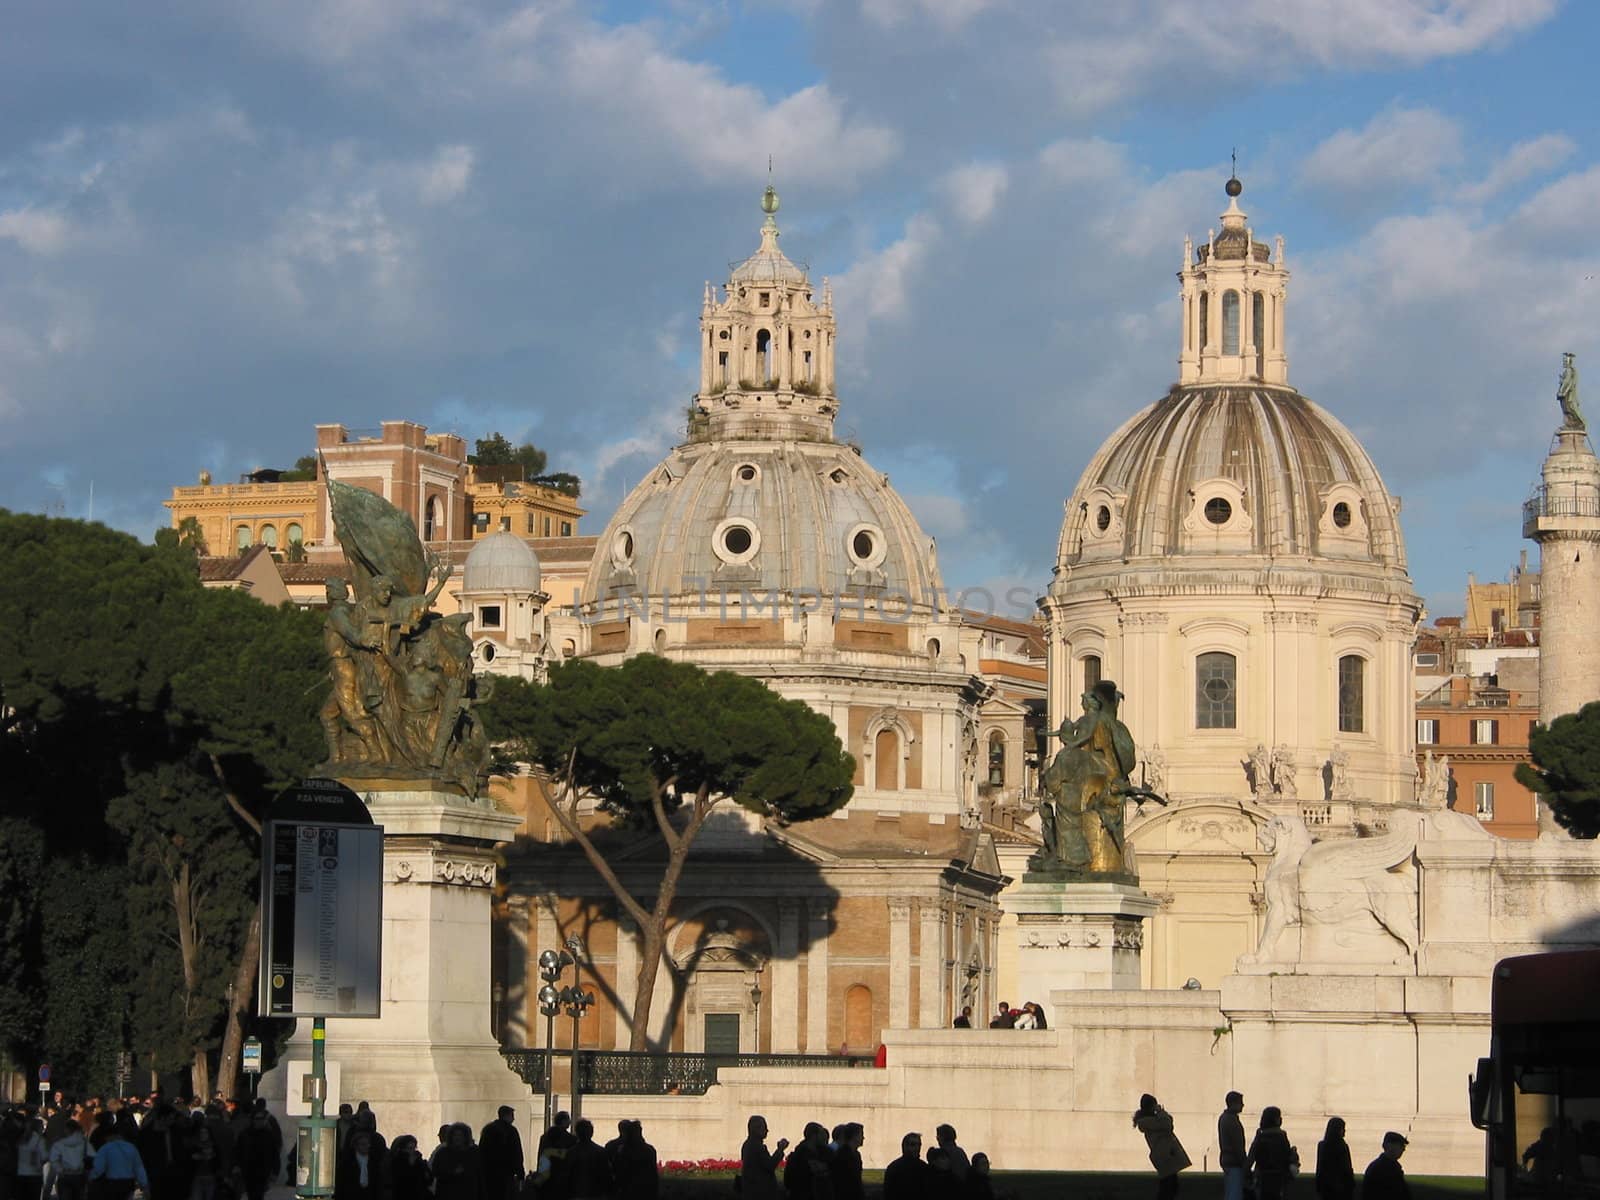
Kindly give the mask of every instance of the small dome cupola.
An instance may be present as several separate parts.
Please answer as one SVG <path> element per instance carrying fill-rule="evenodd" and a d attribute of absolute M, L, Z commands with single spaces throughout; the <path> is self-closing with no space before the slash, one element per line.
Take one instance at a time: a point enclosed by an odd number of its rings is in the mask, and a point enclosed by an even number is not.
<path fill-rule="evenodd" d="M 690 414 L 689 440 L 729 439 L 830 441 L 837 404 L 834 385 L 834 320 L 830 287 L 824 279 L 820 298 L 815 296 L 805 265 L 792 262 L 779 247 L 780 232 L 775 218 L 781 201 L 770 183 L 762 195 L 763 220 L 757 252 L 732 267 L 721 298 L 708 281 L 703 299 L 700 330 L 702 358 L 700 386 Z"/>
<path fill-rule="evenodd" d="M 1255 239 L 1238 201 L 1244 187 L 1235 174 L 1224 185 L 1230 203 L 1221 216 L 1222 231 L 1212 231 L 1197 251 L 1190 239 L 1185 239 L 1183 268 L 1180 272 L 1183 320 L 1179 380 L 1181 384 L 1249 381 L 1287 385 L 1283 314 L 1287 280 L 1283 237 L 1277 237 L 1274 250 Z"/>
<path fill-rule="evenodd" d="M 462 590 L 466 593 L 502 592 L 509 593 L 539 593 L 541 586 L 541 565 L 535 552 L 515 533 L 500 531 L 480 540 L 467 556 L 462 573 Z"/>

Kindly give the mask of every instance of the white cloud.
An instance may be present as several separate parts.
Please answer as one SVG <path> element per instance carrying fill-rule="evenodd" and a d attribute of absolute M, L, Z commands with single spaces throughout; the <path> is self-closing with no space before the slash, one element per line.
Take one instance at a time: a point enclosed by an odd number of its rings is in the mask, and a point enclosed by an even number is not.
<path fill-rule="evenodd" d="M 1009 171 L 1004 165 L 997 163 L 971 163 L 949 171 L 939 186 L 960 218 L 970 224 L 982 223 L 991 216 L 1005 192 L 1009 182 Z"/>
<path fill-rule="evenodd" d="M 930 21 L 943 32 L 954 32 L 993 5 L 994 0 L 862 0 L 862 12 L 875 24 L 889 28 L 897 27 L 913 21 Z"/>
<path fill-rule="evenodd" d="M 1063 186 L 1094 184 L 1127 178 L 1131 170 L 1124 147 L 1098 137 L 1061 139 L 1045 147 L 1038 155 L 1039 161 L 1056 184 Z"/>
<path fill-rule="evenodd" d="M 1559 166 L 1576 152 L 1576 143 L 1564 134 L 1547 134 L 1516 144 L 1477 182 L 1461 189 L 1459 198 L 1468 203 L 1481 203 L 1496 196 L 1518 183 Z"/>
<path fill-rule="evenodd" d="M 9 239 L 28 252 L 40 255 L 54 255 L 66 249 L 72 239 L 73 231 L 68 221 L 60 213 L 30 208 L 22 208 L 0 213 L 0 239 Z"/>
<path fill-rule="evenodd" d="M 833 281 L 841 312 L 841 327 L 854 320 L 859 331 L 870 320 L 893 320 L 905 315 L 910 302 L 913 278 L 943 234 L 940 224 L 927 213 L 918 213 L 907 221 L 902 236 L 894 242 L 858 261 Z"/>
<path fill-rule="evenodd" d="M 1317 189 L 1370 196 L 1390 193 L 1398 187 L 1428 185 L 1461 160 L 1461 129 L 1455 121 L 1431 108 L 1393 109 L 1378 114 L 1361 129 L 1343 129 L 1324 140 L 1307 157 L 1300 171 L 1303 183 Z"/>
<path fill-rule="evenodd" d="M 423 168 L 420 186 L 420 196 L 424 204 L 434 205 L 446 203 L 461 196 L 469 185 L 475 165 L 475 153 L 469 145 L 442 146 L 432 161 Z"/>
<path fill-rule="evenodd" d="M 1515 226 L 1520 232 L 1559 237 L 1569 235 L 1581 238 L 1592 248 L 1596 212 L 1600 210 L 1600 166 L 1593 166 L 1584 171 L 1566 176 L 1538 192 L 1521 206 L 1515 216 Z"/>

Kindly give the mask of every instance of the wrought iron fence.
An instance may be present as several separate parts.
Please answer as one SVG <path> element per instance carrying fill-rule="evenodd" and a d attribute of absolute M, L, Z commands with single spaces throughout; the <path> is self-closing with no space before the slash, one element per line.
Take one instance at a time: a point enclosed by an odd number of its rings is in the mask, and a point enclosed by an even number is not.
<path fill-rule="evenodd" d="M 660 1053 L 593 1050 L 579 1050 L 577 1066 L 579 1091 L 591 1095 L 703 1095 L 717 1082 L 720 1069 L 736 1067 L 777 1067 L 870 1068 L 875 1064 L 872 1056 L 773 1054 Z M 509 1064 L 536 1092 L 544 1088 L 544 1051 L 523 1049 L 502 1051 Z M 558 1056 L 570 1055 L 570 1051 L 557 1051 Z"/>
<path fill-rule="evenodd" d="M 522 1078 L 534 1093 L 542 1092 L 546 1085 L 545 1073 L 546 1053 L 541 1049 L 501 1050 L 510 1068 Z"/>
<path fill-rule="evenodd" d="M 1589 488 L 1576 485 L 1559 485 L 1555 487 L 1538 486 L 1523 506 L 1523 520 L 1525 534 L 1533 532 L 1533 528 L 1541 517 L 1600 517 L 1600 498 Z"/>

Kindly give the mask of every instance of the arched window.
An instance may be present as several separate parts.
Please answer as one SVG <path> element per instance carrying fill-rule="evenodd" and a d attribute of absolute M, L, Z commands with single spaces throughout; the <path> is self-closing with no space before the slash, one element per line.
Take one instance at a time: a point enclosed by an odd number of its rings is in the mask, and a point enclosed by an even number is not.
<path fill-rule="evenodd" d="M 303 542 L 303 530 L 301 525 L 297 523 L 290 523 L 286 528 L 285 534 L 287 544 L 292 546 Z"/>
<path fill-rule="evenodd" d="M 276 527 L 271 524 L 262 525 L 259 541 L 270 550 L 276 550 L 278 543 L 278 535 Z"/>
<path fill-rule="evenodd" d="M 1081 659 L 1082 667 L 1082 691 L 1089 691 L 1102 679 L 1102 659 L 1097 655 L 1086 655 Z"/>
<path fill-rule="evenodd" d="M 878 790 L 893 791 L 899 788 L 899 738 L 895 730 L 886 728 L 879 731 L 876 735 L 874 743 L 874 785 Z"/>
<path fill-rule="evenodd" d="M 845 997 L 845 1035 L 844 1040 L 846 1049 L 861 1052 L 871 1049 L 874 1045 L 872 1022 L 872 992 L 866 985 L 856 984 L 847 989 Z"/>
<path fill-rule="evenodd" d="M 1223 652 L 1207 652 L 1196 657 L 1196 727 L 1202 729 L 1232 729 L 1237 727 L 1237 661 L 1234 655 Z"/>
<path fill-rule="evenodd" d="M 756 339 L 756 351 L 760 362 L 762 374 L 761 383 L 773 378 L 772 361 L 772 339 L 769 330 L 762 329 L 757 332 Z"/>
<path fill-rule="evenodd" d="M 1338 727 L 1341 732 L 1364 733 L 1364 676 L 1365 660 L 1356 654 L 1340 656 L 1338 663 Z"/>
<path fill-rule="evenodd" d="M 438 498 L 434 497 L 429 499 L 425 507 L 423 540 L 431 541 L 442 535 L 444 526 L 442 507 Z"/>
<path fill-rule="evenodd" d="M 241 554 L 250 548 L 252 544 L 251 528 L 247 525 L 238 525 L 235 531 L 235 551 Z"/>
<path fill-rule="evenodd" d="M 1001 731 L 996 730 L 990 734 L 988 746 L 988 784 L 993 787 L 1004 787 L 1006 780 L 1006 739 Z"/>
<path fill-rule="evenodd" d="M 1209 312 L 1208 293 L 1200 292 L 1197 297 L 1199 309 L 1199 345 L 1202 350 L 1207 346 L 1209 331 Z"/>
<path fill-rule="evenodd" d="M 1237 355 L 1240 351 L 1240 298 L 1238 292 L 1230 289 L 1222 294 L 1222 342 L 1221 353 L 1225 355 Z"/>
<path fill-rule="evenodd" d="M 1252 336 L 1257 358 L 1257 374 L 1261 374 L 1263 368 L 1266 337 L 1265 315 L 1267 298 L 1264 293 L 1257 292 L 1253 294 L 1252 315 Z"/>

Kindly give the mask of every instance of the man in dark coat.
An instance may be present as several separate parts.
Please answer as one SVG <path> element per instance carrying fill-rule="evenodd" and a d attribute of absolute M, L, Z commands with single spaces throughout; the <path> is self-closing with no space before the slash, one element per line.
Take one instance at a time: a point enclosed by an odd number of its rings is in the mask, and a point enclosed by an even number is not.
<path fill-rule="evenodd" d="M 883 1181 L 883 1200 L 919 1200 L 927 1194 L 929 1166 L 922 1160 L 922 1139 L 919 1133 L 906 1133 L 902 1139 L 902 1154 L 885 1169 Z"/>
<path fill-rule="evenodd" d="M 514 1124 L 515 1110 L 509 1106 L 500 1106 L 496 1119 L 485 1125 L 480 1133 L 479 1146 L 482 1159 L 486 1200 L 512 1200 L 525 1173 L 523 1149 L 519 1133 Z"/>
<path fill-rule="evenodd" d="M 569 1193 L 573 1200 L 601 1200 L 611 1194 L 612 1186 L 611 1170 L 602 1147 L 593 1141 L 593 1123 L 585 1119 L 579 1119 L 574 1126 L 575 1143 L 567 1154 Z"/>
<path fill-rule="evenodd" d="M 817 1122 L 811 1122 L 805 1125 L 802 1142 L 789 1155 L 784 1170 L 783 1183 L 791 1200 L 825 1200 L 831 1191 L 829 1173 L 828 1130 Z"/>
<path fill-rule="evenodd" d="M 622 1132 L 621 1143 L 611 1164 L 615 1196 L 620 1200 L 655 1200 L 659 1193 L 659 1166 L 657 1151 L 644 1139 L 641 1121 L 629 1120 Z"/>
<path fill-rule="evenodd" d="M 774 1152 L 768 1152 L 765 1142 L 768 1133 L 768 1124 L 762 1115 L 751 1115 L 747 1123 L 748 1136 L 741 1148 L 741 1196 L 746 1200 L 778 1200 L 779 1192 L 776 1173 L 789 1144 L 787 1139 L 779 1138 Z"/>
<path fill-rule="evenodd" d="M 1381 1153 L 1365 1170 L 1361 1192 L 1362 1200 L 1410 1200 L 1410 1192 L 1400 1160 L 1409 1141 L 1398 1132 L 1390 1131 L 1384 1134 Z"/>

